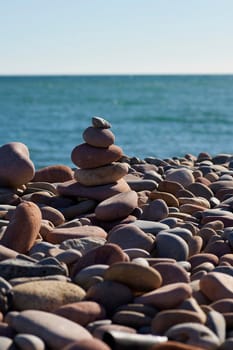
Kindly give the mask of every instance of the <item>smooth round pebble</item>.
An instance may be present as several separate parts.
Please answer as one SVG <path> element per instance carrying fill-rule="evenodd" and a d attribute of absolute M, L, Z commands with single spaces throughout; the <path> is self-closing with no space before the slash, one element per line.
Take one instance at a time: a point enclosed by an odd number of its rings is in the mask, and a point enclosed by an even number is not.
<path fill-rule="evenodd" d="M 221 299 L 228 298 L 233 298 L 233 276 L 227 275 L 223 273 L 219 272 L 210 272 L 202 277 L 200 280 L 200 289 L 201 291 L 209 300 L 214 301 Z"/>
<path fill-rule="evenodd" d="M 120 263 L 116 263 L 112 265 L 105 271 L 103 276 L 105 280 L 113 281 L 121 283 L 127 285 L 131 289 L 136 292 L 145 292 L 153 290 L 159 288 L 162 282 L 161 274 L 156 270 L 149 266 L 143 266 L 136 263 L 130 262 L 122 262 Z"/>
<path fill-rule="evenodd" d="M 156 248 L 155 253 L 156 257 L 163 258 L 173 258 L 177 261 L 183 261 L 187 260 L 189 253 L 189 249 L 188 245 L 184 239 L 175 234 L 163 231 L 163 232 L 158 233 L 156 237 Z"/>
<path fill-rule="evenodd" d="M 34 165 L 30 158 L 29 151 L 26 145 L 20 142 L 10 142 L 0 147 L 0 186 L 7 187 L 11 187 L 16 188 L 22 185 L 26 184 L 31 181 L 34 175 L 35 171 Z"/>
<path fill-rule="evenodd" d="M 21 284 L 17 285 L 12 288 L 14 310 L 24 310 L 31 309 L 47 311 L 51 312 L 63 305 L 73 302 L 77 302 L 84 299 L 86 293 L 82 288 L 72 283 L 60 281 L 47 280 L 43 280 L 39 281 L 35 281 Z"/>
<path fill-rule="evenodd" d="M 195 180 L 191 170 L 185 168 L 182 168 L 178 169 L 172 169 L 167 171 L 166 174 L 166 181 L 175 182 L 180 184 L 185 187 L 195 182 Z"/>
<path fill-rule="evenodd" d="M 159 272 L 162 278 L 162 286 L 173 283 L 181 282 L 188 283 L 190 282 L 190 278 L 188 272 L 182 267 L 176 263 L 169 263 L 163 262 L 165 263 L 160 262 L 152 266 L 156 269 L 155 270 Z"/>
<path fill-rule="evenodd" d="M 84 130 L 83 135 L 82 135 L 85 142 L 91 146 L 95 147 L 106 148 L 113 144 L 115 140 L 115 137 L 111 130 L 110 130 L 106 128 L 98 128 L 91 126 Z"/>
<path fill-rule="evenodd" d="M 34 244 L 36 239 L 39 235 L 40 228 L 41 224 L 41 212 L 38 206 L 32 202 L 23 202 L 18 205 L 8 226 L 2 238 L 1 237 L 0 243 L 6 247 L 16 251 L 20 253 L 27 253 L 31 249 Z"/>
<path fill-rule="evenodd" d="M 142 249 L 149 252 L 151 251 L 154 243 L 154 240 L 152 236 L 147 234 L 141 229 L 132 223 L 133 224 L 124 224 L 115 226 L 113 229 L 109 231 L 107 239 L 108 243 L 113 243 L 119 245 L 122 249 L 126 250 L 127 249 L 136 249 L 134 248 Z"/>

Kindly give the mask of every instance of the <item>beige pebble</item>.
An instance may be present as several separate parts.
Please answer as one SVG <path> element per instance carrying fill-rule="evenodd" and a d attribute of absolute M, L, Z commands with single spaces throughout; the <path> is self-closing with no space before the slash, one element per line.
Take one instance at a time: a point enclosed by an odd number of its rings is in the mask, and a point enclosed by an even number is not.
<path fill-rule="evenodd" d="M 148 266 L 141 265 L 131 262 L 122 262 L 120 263 L 116 263 L 112 265 L 105 271 L 103 276 L 105 280 L 110 280 L 125 284 L 135 292 L 145 292 L 153 290 L 159 288 L 162 282 L 161 274 L 156 270 Z"/>
<path fill-rule="evenodd" d="M 47 311 L 52 311 L 65 304 L 73 302 L 77 302 L 84 299 L 86 293 L 82 288 L 72 283 L 60 281 L 50 280 L 41 280 L 37 281 L 34 281 L 17 285 L 12 288 L 13 296 L 13 303 L 15 310 L 24 310 L 31 309 Z"/>

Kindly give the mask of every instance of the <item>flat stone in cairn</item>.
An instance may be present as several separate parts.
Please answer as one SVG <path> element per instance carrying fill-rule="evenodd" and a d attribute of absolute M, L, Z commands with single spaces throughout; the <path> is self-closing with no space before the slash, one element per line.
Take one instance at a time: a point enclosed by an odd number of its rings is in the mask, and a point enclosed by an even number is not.
<path fill-rule="evenodd" d="M 137 207 L 138 201 L 137 193 L 134 191 L 130 191 L 128 192 L 124 192 L 111 197 L 99 203 L 95 209 L 95 214 L 97 219 L 100 220 L 110 221 L 124 218 L 131 214 L 136 207 Z"/>
<path fill-rule="evenodd" d="M 61 196 L 76 197 L 80 197 L 93 199 L 99 201 L 105 200 L 106 199 L 112 196 L 122 192 L 127 192 L 131 190 L 126 181 L 123 178 L 113 183 L 96 186 L 84 186 L 74 180 L 66 182 L 62 184 L 59 184 L 57 188 L 58 192 Z"/>
<path fill-rule="evenodd" d="M 111 145 L 107 148 L 94 147 L 87 144 L 88 143 L 83 143 L 83 144 L 76 146 L 73 150 L 71 154 L 71 158 L 74 164 L 79 167 L 82 168 L 86 169 L 95 168 L 109 164 L 113 162 L 115 162 L 120 159 L 123 155 L 122 149 L 118 146 L 114 145 Z"/>
<path fill-rule="evenodd" d="M 103 166 L 97 168 L 87 169 L 76 169 L 74 175 L 75 180 L 79 182 L 81 185 L 86 186 L 95 186 L 108 184 L 113 183 L 119 180 L 123 177 L 128 173 L 128 165 L 125 163 L 121 163 L 113 162 L 113 163 Z"/>

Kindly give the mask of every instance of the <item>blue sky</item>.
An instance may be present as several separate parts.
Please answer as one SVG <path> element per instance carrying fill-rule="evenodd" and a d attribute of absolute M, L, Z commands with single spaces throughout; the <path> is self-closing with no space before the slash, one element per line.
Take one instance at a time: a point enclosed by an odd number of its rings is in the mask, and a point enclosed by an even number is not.
<path fill-rule="evenodd" d="M 0 74 L 125 74 L 202 73 L 233 73 L 233 0 L 8 0 L 0 0 Z"/>

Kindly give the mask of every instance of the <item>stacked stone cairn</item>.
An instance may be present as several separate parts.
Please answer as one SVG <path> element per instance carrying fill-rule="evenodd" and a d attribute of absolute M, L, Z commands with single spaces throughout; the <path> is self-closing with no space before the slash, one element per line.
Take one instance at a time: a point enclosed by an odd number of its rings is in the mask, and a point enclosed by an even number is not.
<path fill-rule="evenodd" d="M 138 198 L 136 192 L 131 190 L 127 183 L 123 178 L 128 172 L 128 164 L 116 161 L 122 158 L 123 154 L 122 149 L 114 143 L 115 138 L 110 129 L 111 125 L 105 120 L 99 117 L 92 117 L 92 125 L 86 129 L 83 134 L 84 143 L 74 148 L 71 154 L 71 158 L 74 164 L 80 168 L 75 170 L 74 177 L 79 184 L 80 194 L 85 197 L 100 201 L 95 210 L 96 219 L 102 221 L 112 221 L 124 218 L 131 214 L 138 204 L 137 202 Z"/>
<path fill-rule="evenodd" d="M 213 157 L 203 151 L 196 157 L 190 154 L 177 158 L 162 159 L 151 157 L 143 159 L 124 157 L 121 148 L 114 144 L 115 139 L 108 122 L 101 117 L 93 117 L 91 126 L 83 132 L 84 143 L 74 148 L 71 154 L 75 169 L 62 164 L 48 166 L 36 171 L 30 157 L 27 146 L 19 142 L 12 142 L 0 147 L 0 350 L 113 350 L 117 349 L 164 350 L 233 350 L 233 156 L 229 154 L 220 154 Z"/>

